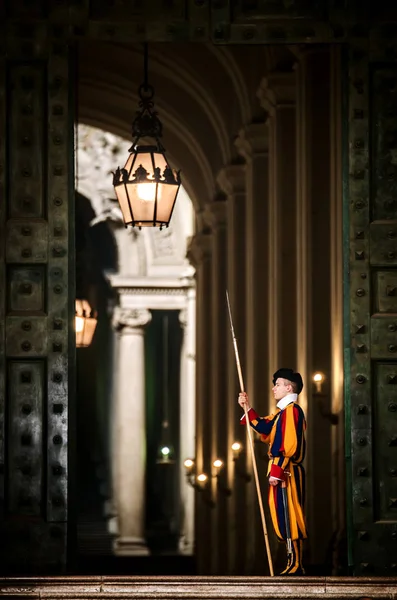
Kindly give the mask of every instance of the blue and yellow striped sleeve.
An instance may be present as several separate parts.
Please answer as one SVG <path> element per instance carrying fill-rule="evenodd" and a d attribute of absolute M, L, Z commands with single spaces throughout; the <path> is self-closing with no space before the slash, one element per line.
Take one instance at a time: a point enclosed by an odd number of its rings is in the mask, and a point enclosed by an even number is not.
<path fill-rule="evenodd" d="M 255 410 L 251 408 L 248 412 L 248 416 L 251 427 L 260 434 L 263 441 L 266 441 L 267 436 L 269 436 L 273 426 L 276 417 L 278 413 L 270 415 L 266 417 L 259 417 Z M 246 423 L 245 415 L 244 414 L 240 421 L 244 426 Z"/>
<path fill-rule="evenodd" d="M 272 458 L 270 468 L 269 475 L 279 479 L 284 480 L 285 476 L 284 472 L 292 458 L 296 462 L 301 462 L 304 457 L 304 435 L 305 421 L 303 411 L 296 403 L 288 405 L 282 412 L 278 421 L 276 431 L 271 449 Z"/>

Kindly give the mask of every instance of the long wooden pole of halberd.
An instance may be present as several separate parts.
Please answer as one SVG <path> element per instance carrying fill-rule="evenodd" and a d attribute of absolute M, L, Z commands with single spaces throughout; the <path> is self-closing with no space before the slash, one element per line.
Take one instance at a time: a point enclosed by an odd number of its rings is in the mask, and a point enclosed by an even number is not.
<path fill-rule="evenodd" d="M 271 554 L 267 529 L 259 480 L 254 448 L 251 429 L 246 406 L 244 406 L 247 435 L 251 454 L 256 487 L 262 524 L 266 549 L 269 567 L 270 575 L 274 576 L 273 564 Z M 226 295 L 232 336 L 235 355 L 240 387 L 240 392 L 245 392 L 242 371 L 239 356 L 236 336 L 235 336 L 228 292 L 226 290 Z"/>

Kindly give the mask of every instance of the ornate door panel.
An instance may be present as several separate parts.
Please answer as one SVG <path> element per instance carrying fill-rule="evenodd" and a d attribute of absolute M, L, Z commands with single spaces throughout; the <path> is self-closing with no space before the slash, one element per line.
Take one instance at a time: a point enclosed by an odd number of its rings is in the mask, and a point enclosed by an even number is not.
<path fill-rule="evenodd" d="M 350 219 L 350 234 L 346 228 L 346 293 L 350 289 L 350 306 L 346 305 L 346 392 L 347 418 L 346 439 L 351 498 L 349 517 L 349 561 L 356 574 L 394 575 L 397 570 L 397 563 L 395 551 L 397 538 L 397 80 L 396 51 L 393 41 L 380 44 L 381 38 L 388 40 L 385 32 L 376 31 L 371 39 L 352 40 L 349 51 L 348 137 L 349 145 L 348 175 L 349 185 L 345 199 L 346 222 Z"/>
<path fill-rule="evenodd" d="M 71 95 L 68 45 L 61 39 L 65 33 L 61 27 L 31 20 L 22 21 L 22 17 L 43 17 L 45 2 L 26 3 L 12 1 L 8 7 L 7 35 L 2 36 L 0 79 L 0 419 L 0 571 L 60 572 L 66 564 L 68 455 L 68 412 L 74 349 L 73 320 L 73 249 L 70 243 L 73 230 L 73 109 Z"/>
<path fill-rule="evenodd" d="M 234 2 L 230 0 L 212 0 L 210 4 L 211 12 L 211 35 L 214 42 L 219 43 L 238 43 L 242 44 L 253 43 L 300 43 L 341 42 L 348 36 L 348 29 L 344 26 L 348 21 L 347 17 L 352 7 L 347 6 L 348 2 L 343 3 L 343 17 L 338 6 L 339 2 L 312 0 L 294 0 L 287 2 L 283 0 L 238 0 Z M 364 11 L 360 12 L 362 19 Z"/>

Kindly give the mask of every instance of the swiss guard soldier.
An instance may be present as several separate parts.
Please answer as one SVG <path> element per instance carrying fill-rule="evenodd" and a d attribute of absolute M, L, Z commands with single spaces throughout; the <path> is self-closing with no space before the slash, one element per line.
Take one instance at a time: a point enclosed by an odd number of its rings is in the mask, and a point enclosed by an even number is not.
<path fill-rule="evenodd" d="M 304 510 L 305 486 L 305 472 L 302 463 L 304 459 L 306 444 L 305 440 L 306 420 L 302 409 L 297 402 L 298 396 L 303 388 L 302 376 L 291 369 L 281 368 L 273 376 L 273 393 L 277 404 L 274 413 L 266 417 L 260 417 L 249 404 L 248 395 L 244 392 L 240 393 L 238 401 L 242 408 L 246 408 L 251 427 L 260 435 L 261 440 L 269 445 L 268 453 L 269 459 L 268 471 L 269 487 L 268 499 L 272 522 L 277 538 L 287 544 L 287 565 L 280 575 L 305 575 L 302 563 L 302 553 L 303 539 L 307 538 Z M 242 425 L 246 423 L 244 414 L 241 420 Z"/>

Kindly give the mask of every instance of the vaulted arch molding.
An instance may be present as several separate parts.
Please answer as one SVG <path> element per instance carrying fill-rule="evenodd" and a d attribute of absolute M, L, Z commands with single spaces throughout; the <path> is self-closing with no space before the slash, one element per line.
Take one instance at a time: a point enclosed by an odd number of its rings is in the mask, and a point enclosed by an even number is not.
<path fill-rule="evenodd" d="M 244 124 L 248 123 L 251 118 L 251 105 L 245 80 L 242 72 L 232 55 L 228 47 L 218 46 L 211 44 L 207 46 L 209 51 L 215 58 L 227 74 L 231 81 L 237 98 L 240 111 L 241 121 Z"/>
<path fill-rule="evenodd" d="M 230 158 L 231 151 L 227 125 L 224 119 L 224 115 L 217 105 L 217 100 L 216 96 L 210 88 L 203 83 L 197 73 L 189 69 L 189 65 L 180 57 L 174 61 L 169 58 L 166 54 L 162 54 L 155 50 L 151 50 L 150 55 L 153 66 L 153 70 L 156 74 L 161 73 L 170 81 L 174 84 L 176 88 L 180 87 L 197 102 L 213 127 L 222 156 L 222 160 L 227 163 Z M 143 54 L 139 53 L 141 64 L 143 60 Z"/>
<path fill-rule="evenodd" d="M 235 83 L 241 90 L 239 98 L 246 98 L 245 99 L 244 125 L 263 117 L 263 111 L 257 98 L 257 90 L 262 78 L 277 70 L 289 70 L 296 59 L 290 49 L 282 45 L 269 45 L 261 46 L 251 45 L 219 47 L 223 53 L 225 58 L 225 62 L 230 70 L 230 75 Z M 219 55 L 216 52 L 217 46 L 215 49 L 215 55 Z M 240 104 L 244 101 L 241 99 Z"/>
<path fill-rule="evenodd" d="M 188 65 L 180 66 L 169 49 L 171 45 L 165 45 L 164 58 L 156 49 L 151 48 L 149 81 L 154 85 L 156 92 L 155 103 L 159 109 L 162 105 L 168 113 L 173 110 L 178 119 L 188 122 L 194 136 L 205 149 L 216 173 L 222 165 L 228 162 L 231 155 L 230 129 L 224 115 L 230 110 L 232 86 L 228 79 L 230 93 L 223 91 L 223 110 L 218 109 L 218 91 L 204 79 L 201 84 L 202 74 L 188 69 Z M 139 45 L 132 48 L 101 44 L 83 44 L 80 50 L 79 61 L 79 75 L 81 80 L 97 81 L 124 92 L 126 98 L 131 103 L 138 87 L 142 82 L 142 73 L 143 61 Z M 135 107 L 130 103 L 130 121 L 134 114 Z M 95 104 L 99 103 L 101 98 L 95 98 Z"/>
<path fill-rule="evenodd" d="M 109 117 L 115 123 L 121 122 L 124 130 L 123 138 L 131 139 L 131 124 L 138 106 L 139 98 L 136 92 L 136 88 L 128 88 L 125 84 L 125 80 L 116 75 L 105 77 L 94 74 L 80 79 L 79 94 L 80 112 L 85 104 L 88 111 L 101 109 L 105 104 L 107 110 L 113 110 Z M 156 93 L 155 100 L 155 107 L 164 126 L 164 137 L 167 131 L 182 140 L 190 137 L 190 141 L 195 140 L 193 149 L 205 163 L 214 165 L 215 172 L 222 163 L 222 158 L 217 151 L 218 147 L 214 142 L 213 131 L 204 129 L 204 122 L 200 122 L 192 100 L 190 106 L 190 112 L 184 115 L 173 102 L 173 98 L 168 99 L 161 95 Z M 205 147 L 205 152 L 199 149 Z M 89 94 L 93 91 L 95 96 Z"/>
<path fill-rule="evenodd" d="M 249 119 L 250 103 L 243 75 L 229 49 L 211 44 L 184 44 L 152 43 L 149 47 L 149 79 L 153 75 L 165 75 L 168 80 L 173 82 L 177 88 L 181 88 L 202 104 L 204 112 L 213 124 L 218 135 L 218 139 L 226 160 L 231 151 L 229 131 L 234 127 L 237 119 L 237 129 Z M 129 55 L 131 60 L 137 61 L 137 72 L 142 74 L 143 56 L 142 45 L 135 44 L 130 46 L 122 45 L 117 45 L 125 57 Z"/>

